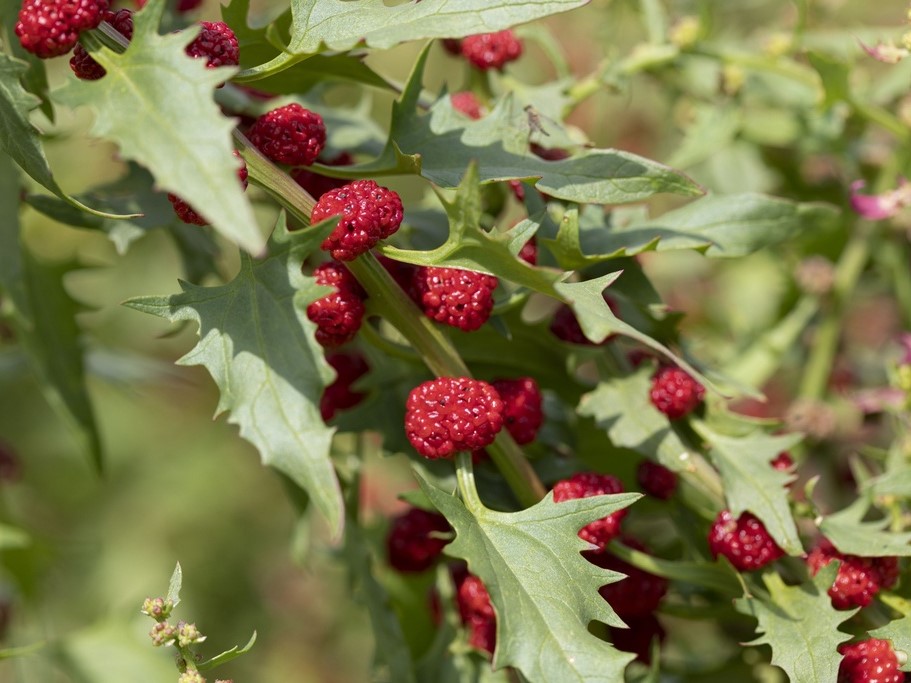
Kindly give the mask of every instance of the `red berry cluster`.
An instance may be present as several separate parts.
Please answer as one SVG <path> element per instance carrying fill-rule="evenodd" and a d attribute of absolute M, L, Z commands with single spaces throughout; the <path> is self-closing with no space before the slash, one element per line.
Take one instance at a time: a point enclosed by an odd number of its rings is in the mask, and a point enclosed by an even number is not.
<path fill-rule="evenodd" d="M 612 475 L 583 472 L 574 475 L 568 479 L 562 480 L 556 483 L 553 488 L 553 498 L 556 503 L 570 500 L 594 496 L 622 493 L 624 489 L 621 481 Z M 584 540 L 603 549 L 615 538 L 620 534 L 620 525 L 627 513 L 627 508 L 612 513 L 605 517 L 590 523 L 581 529 L 578 535 Z"/>
<path fill-rule="evenodd" d="M 485 70 L 495 69 L 500 70 L 508 63 L 517 60 L 523 52 L 523 45 L 512 30 L 508 29 L 492 33 L 479 34 L 466 37 L 461 40 L 460 49 L 461 55 L 477 68 Z"/>
<path fill-rule="evenodd" d="M 306 168 L 294 169 L 291 175 L 294 180 L 313 197 L 318 200 L 326 192 L 343 187 L 347 181 L 316 173 Z M 321 163 L 328 166 L 346 166 L 354 164 L 355 160 L 353 156 L 347 152 L 343 152 L 329 159 L 320 159 Z"/>
<path fill-rule="evenodd" d="M 369 367 L 365 359 L 358 354 L 337 352 L 327 355 L 326 360 L 336 372 L 336 378 L 333 383 L 326 387 L 321 397 L 320 408 L 322 418 L 326 423 L 333 418 L 337 412 L 351 408 L 360 403 L 365 397 L 364 393 L 352 390 L 352 385 L 369 371 Z"/>
<path fill-rule="evenodd" d="M 442 536 L 451 531 L 450 525 L 442 515 L 413 507 L 393 519 L 386 539 L 387 555 L 391 566 L 399 572 L 416 573 L 424 571 L 432 566 L 440 555 L 448 540 Z"/>
<path fill-rule="evenodd" d="M 456 600 L 462 622 L 468 628 L 470 645 L 493 655 L 496 643 L 496 617 L 488 591 L 481 580 L 476 576 L 466 573 L 462 576 L 456 578 L 457 589 L 456 594 Z"/>
<path fill-rule="evenodd" d="M 460 269 L 440 267 L 419 267 L 413 272 L 410 291 L 412 297 L 427 316 L 437 321 L 467 332 L 479 329 L 490 317 L 494 304 L 493 293 L 499 283 L 496 277 L 478 272 Z"/>
<path fill-rule="evenodd" d="M 897 582 L 899 574 L 898 561 L 896 557 L 884 557 L 870 558 L 841 554 L 827 539 L 823 539 L 809 554 L 806 559 L 809 570 L 814 576 L 834 559 L 838 559 L 840 563 L 836 578 L 828 592 L 835 609 L 851 609 L 855 607 L 866 607 L 871 603 L 875 595 L 883 588 L 890 588 Z"/>
<path fill-rule="evenodd" d="M 208 225 L 209 221 L 205 217 L 201 215 L 188 203 L 176 195 L 168 192 L 167 197 L 171 203 L 178 218 L 183 222 L 188 224 L 201 226 Z M 239 160 L 241 165 L 237 170 L 237 176 L 244 190 L 248 185 L 248 172 L 246 164 L 237 151 L 233 151 L 233 155 Z"/>
<path fill-rule="evenodd" d="M 524 377 L 516 379 L 499 379 L 491 383 L 500 396 L 504 405 L 504 426 L 517 444 L 524 445 L 533 442 L 544 420 L 541 391 L 533 378 Z"/>
<path fill-rule="evenodd" d="M 322 117 L 296 103 L 293 103 L 273 110 L 259 117 L 248 130 L 247 135 L 253 145 L 272 161 L 293 166 L 310 165 L 317 159 L 326 141 L 326 130 Z"/>
<path fill-rule="evenodd" d="M 474 120 L 482 118 L 483 112 L 481 103 L 473 92 L 469 91 L 464 91 L 455 93 L 450 96 L 451 106 L 457 111 Z"/>
<path fill-rule="evenodd" d="M 754 571 L 782 557 L 784 553 L 767 531 L 762 522 L 751 513 L 745 512 L 735 519 L 730 510 L 723 510 L 716 518 L 710 529 L 708 541 L 711 554 L 716 558 L 720 555 L 726 557 L 737 570 L 744 571 Z"/>
<path fill-rule="evenodd" d="M 77 43 L 81 32 L 96 28 L 102 21 L 108 8 L 108 0 L 25 0 L 19 12 L 14 31 L 24 49 L 40 58 L 49 58 L 64 55 L 71 51 Z"/>
<path fill-rule="evenodd" d="M 224 66 L 235 66 L 239 64 L 239 43 L 232 29 L 226 24 L 222 22 L 205 22 L 201 23 L 201 30 L 199 34 L 186 48 L 186 53 L 192 58 L 207 58 L 207 68 L 214 68 Z"/>
<path fill-rule="evenodd" d="M 73 56 L 70 60 L 70 66 L 76 76 L 83 80 L 97 80 L 103 77 L 106 73 L 105 69 L 95 60 L 90 55 L 81 45 L 76 44 Z M 133 30 L 132 12 L 127 9 L 121 9 L 116 12 L 107 10 L 103 13 L 102 20 L 110 24 L 122 35 L 128 40 L 132 38 Z"/>
<path fill-rule="evenodd" d="M 890 642 L 883 639 L 869 639 L 853 643 L 846 643 L 839 646 L 838 650 L 843 656 L 838 673 L 838 683 L 901 683 L 906 680 L 905 674 L 901 671 L 899 662 Z"/>
<path fill-rule="evenodd" d="M 405 426 L 406 436 L 420 455 L 432 459 L 452 457 L 457 451 L 474 451 L 485 447 L 494 441 L 504 422 L 504 404 L 494 387 L 483 381 L 462 377 L 445 377 L 425 382 L 411 391 L 406 404 Z"/>
<path fill-rule="evenodd" d="M 671 419 L 678 419 L 687 415 L 697 408 L 704 398 L 705 390 L 701 384 L 682 369 L 674 366 L 661 366 L 654 376 L 650 396 L 650 400 L 655 407 Z"/>
<path fill-rule="evenodd" d="M 339 262 L 331 261 L 319 265 L 313 272 L 316 284 L 333 287 L 335 291 L 312 302 L 307 308 L 307 317 L 318 326 L 315 335 L 317 341 L 324 347 L 334 347 L 342 345 L 352 340 L 360 328 L 365 312 L 364 301 L 366 293 L 348 269 Z"/>
<path fill-rule="evenodd" d="M 667 500 L 671 498 L 676 490 L 677 484 L 677 476 L 674 472 L 660 464 L 649 460 L 644 460 L 637 466 L 637 481 L 645 493 L 661 500 Z"/>

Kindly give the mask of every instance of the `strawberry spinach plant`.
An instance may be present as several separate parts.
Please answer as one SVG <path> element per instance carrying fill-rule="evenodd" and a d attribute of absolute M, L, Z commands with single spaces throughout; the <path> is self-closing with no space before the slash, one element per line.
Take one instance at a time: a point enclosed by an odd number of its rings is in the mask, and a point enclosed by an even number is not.
<path fill-rule="evenodd" d="M 712 2 L 547 0 L 298 0 L 216 6 L 149 0 L 140 7 L 109 6 L 105 0 L 2 0 L 0 119 L 0 278 L 3 350 L 20 352 L 102 478 L 108 456 L 89 389 L 94 341 L 66 283 L 75 266 L 49 261 L 28 227 L 37 223 L 110 241 L 120 258 L 157 233 L 179 254 L 183 275 L 167 294 L 125 294 L 125 307 L 199 333 L 176 362 L 205 368 L 218 391 L 217 407 L 282 481 L 301 521 L 315 530 L 305 555 L 328 554 L 347 572 L 350 602 L 370 618 L 371 680 L 399 683 L 749 680 L 811 682 L 903 681 L 911 667 L 911 621 L 906 557 L 911 555 L 911 333 L 908 190 L 911 109 L 906 8 L 890 2 L 856 25 L 847 3 L 759 2 L 735 8 Z M 179 565 L 168 596 L 145 600 L 153 644 L 174 649 L 179 682 L 197 683 L 254 645 L 204 659 L 200 629 L 170 619 L 182 582 Z M 75 193 L 51 151 L 61 135 L 110 144 L 108 180 Z M 46 643 L 12 639 L 2 658 L 50 657 L 68 680 L 108 680 L 83 668 L 53 628 Z M 411 484 L 386 492 L 396 503 L 378 515 L 370 500 L 372 462 L 406 473 Z M 0 547 L 14 552 L 30 524 L 11 509 Z M 598 24 L 602 39 L 580 57 L 573 31 Z M 234 680 L 276 680 L 263 663 Z M 29 577 L 22 566 L 8 570 L 12 585 Z M 92 121 L 87 132 L 69 124 L 76 116 Z"/>

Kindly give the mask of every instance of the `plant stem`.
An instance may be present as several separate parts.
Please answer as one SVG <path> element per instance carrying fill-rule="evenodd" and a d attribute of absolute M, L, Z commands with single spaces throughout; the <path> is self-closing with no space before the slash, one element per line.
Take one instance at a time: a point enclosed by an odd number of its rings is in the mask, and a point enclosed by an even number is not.
<path fill-rule="evenodd" d="M 456 458 L 457 478 L 458 488 L 463 502 L 468 510 L 475 516 L 477 516 L 486 509 L 479 496 L 475 484 L 471 456 L 471 452 L 463 451 L 457 454 Z"/>

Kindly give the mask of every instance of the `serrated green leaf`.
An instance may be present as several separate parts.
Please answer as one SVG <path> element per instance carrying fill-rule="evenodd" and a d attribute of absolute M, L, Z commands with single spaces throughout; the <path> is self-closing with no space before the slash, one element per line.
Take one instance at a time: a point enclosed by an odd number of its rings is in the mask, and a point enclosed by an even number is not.
<path fill-rule="evenodd" d="M 306 490 L 337 536 L 341 533 L 344 516 L 340 490 L 328 452 L 334 430 L 325 425 L 320 415 L 319 400 L 332 375 L 321 348 L 314 338 L 315 325 L 306 318 L 306 306 L 327 291 L 301 272 L 301 261 L 333 230 L 335 220 L 290 234 L 282 220 L 272 238 L 269 256 L 259 262 L 244 254 L 240 274 L 225 286 L 207 288 L 181 283 L 184 292 L 167 297 L 152 297 L 129 300 L 125 305 L 172 321 L 189 320 L 199 323 L 201 339 L 197 346 L 178 362 L 185 365 L 205 365 L 221 391 L 217 412 L 232 411 L 229 421 L 240 426 L 241 435 L 257 447 L 265 464 L 278 468 Z"/>
<path fill-rule="evenodd" d="M 180 602 L 180 593 L 182 585 L 182 569 L 179 561 L 176 565 L 169 582 L 168 591 L 165 600 L 171 602 L 173 607 L 176 607 Z"/>
<path fill-rule="evenodd" d="M 255 630 L 246 644 L 242 647 L 235 646 L 205 661 L 198 664 L 197 667 L 200 671 L 208 671 L 239 657 L 250 651 L 255 643 L 257 638 L 257 633 Z"/>
<path fill-rule="evenodd" d="M 213 100 L 214 89 L 230 75 L 231 68 L 206 69 L 204 60 L 190 58 L 183 50 L 196 34 L 191 30 L 160 36 L 156 32 L 164 6 L 163 0 L 152 0 L 143 10 L 134 14 L 134 33 L 127 51 L 119 55 L 102 46 L 89 43 L 91 55 L 107 70 L 104 78 L 94 81 L 73 79 L 53 96 L 70 106 L 85 105 L 91 107 L 96 113 L 92 133 L 119 144 L 121 156 L 139 162 L 151 171 L 161 189 L 177 194 L 208 219 L 216 230 L 251 253 L 261 253 L 266 242 L 257 225 L 250 205 L 236 176 L 237 160 L 232 154 L 231 136 L 235 122 L 223 115 Z"/>
<path fill-rule="evenodd" d="M 6 54 L 0 53 L 0 148 L 14 160 L 30 177 L 57 196 L 84 211 L 111 218 L 124 217 L 98 211 L 82 204 L 64 192 L 54 178 L 40 143 L 37 132 L 28 120 L 29 112 L 39 104 L 40 100 L 22 87 L 20 79 L 28 68 L 27 64 Z"/>
<path fill-rule="evenodd" d="M 384 49 L 409 41 L 465 36 L 502 30 L 516 25 L 586 5 L 590 0 L 526 0 L 518 4 L 512 0 L 459 0 L 458 4 L 445 0 L 424 0 L 391 6 L 381 0 L 360 0 L 355 3 L 344 0 L 295 0 L 292 4 L 292 18 L 291 39 L 284 53 L 268 63 L 243 72 L 239 81 L 254 80 L 287 68 L 309 55 L 325 51 L 345 51 L 361 45 Z"/>
<path fill-rule="evenodd" d="M 868 632 L 868 635 L 873 638 L 884 639 L 891 641 L 894 650 L 904 653 L 907 657 L 901 667 L 902 671 L 911 671 L 911 615 L 907 615 L 899 619 L 891 621 L 886 625 Z"/>
<path fill-rule="evenodd" d="M 701 423 L 696 423 L 697 432 L 710 443 L 709 456 L 721 475 L 728 506 L 733 515 L 737 516 L 746 511 L 750 511 L 758 517 L 779 546 L 790 555 L 800 555 L 804 553 L 790 507 L 787 484 L 794 480 L 793 474 L 782 472 L 771 466 L 771 462 L 783 451 L 787 450 L 802 440 L 802 434 L 772 436 L 758 431 L 740 438 L 716 433 Z"/>
<path fill-rule="evenodd" d="M 864 522 L 863 519 L 870 507 L 869 497 L 863 496 L 847 507 L 836 513 L 824 517 L 818 521 L 818 528 L 826 538 L 831 541 L 840 552 L 865 557 L 902 556 L 911 556 L 911 532 L 898 533 L 885 531 L 889 523 L 888 519 Z"/>
<path fill-rule="evenodd" d="M 784 670 L 792 683 L 836 683 L 841 656 L 837 651 L 837 647 L 852 637 L 838 630 L 839 626 L 850 618 L 857 610 L 835 610 L 826 591 L 837 573 L 837 563 L 833 562 L 822 569 L 810 582 L 797 586 L 787 586 L 777 573 L 765 573 L 763 578 L 770 595 L 768 600 L 756 597 L 745 597 L 734 602 L 738 612 L 757 618 L 757 632 L 762 634 L 748 645 L 769 645 L 772 649 L 772 663 Z"/>
<path fill-rule="evenodd" d="M 560 681 L 566 683 L 597 680 L 619 681 L 632 656 L 618 651 L 589 633 L 587 626 L 593 620 L 616 626 L 621 623 L 606 601 L 598 599 L 598 587 L 619 579 L 621 575 L 599 568 L 585 560 L 580 553 L 588 545 L 578 537 L 578 530 L 589 522 L 627 506 L 639 498 L 637 494 L 591 497 L 554 504 L 552 493 L 533 507 L 514 513 L 500 513 L 485 508 L 468 510 L 460 500 L 430 485 L 421 478 L 422 489 L 455 529 L 457 538 L 446 547 L 447 554 L 467 560 L 471 572 L 481 578 L 490 593 L 497 616 L 497 644 L 494 660 L 494 667 L 513 666 L 531 681 Z"/>

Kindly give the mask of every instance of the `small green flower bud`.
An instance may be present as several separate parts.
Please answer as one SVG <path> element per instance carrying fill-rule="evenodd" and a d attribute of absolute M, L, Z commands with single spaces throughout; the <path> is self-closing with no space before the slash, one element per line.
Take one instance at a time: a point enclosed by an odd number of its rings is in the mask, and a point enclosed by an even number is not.
<path fill-rule="evenodd" d="M 159 646 L 172 644 L 177 635 L 177 629 L 172 625 L 165 621 L 158 622 L 151 628 L 150 635 L 155 646 Z"/>
<path fill-rule="evenodd" d="M 177 683 L 206 683 L 205 678 L 197 671 L 187 671 L 180 676 Z"/>
<path fill-rule="evenodd" d="M 679 19 L 669 31 L 669 39 L 671 43 L 683 49 L 692 47 L 702 36 L 703 31 L 702 26 L 698 18 L 694 16 L 684 16 Z"/>
<path fill-rule="evenodd" d="M 156 598 L 146 598 L 142 606 L 141 612 L 160 622 L 165 620 L 169 617 L 173 607 L 172 601 L 158 597 Z"/>
<path fill-rule="evenodd" d="M 178 623 L 176 631 L 177 642 L 179 647 L 183 648 L 195 643 L 202 643 L 206 638 L 198 629 L 195 624 L 189 624 L 182 621 Z"/>

